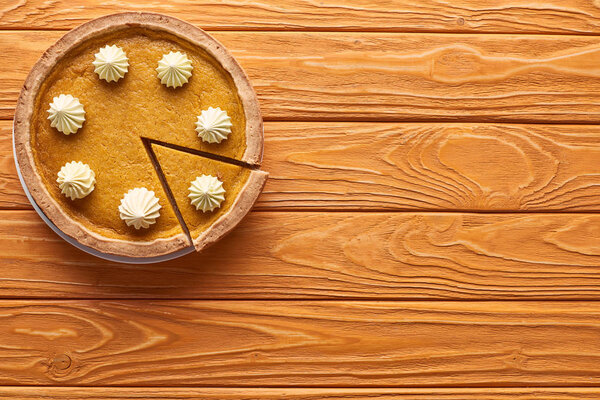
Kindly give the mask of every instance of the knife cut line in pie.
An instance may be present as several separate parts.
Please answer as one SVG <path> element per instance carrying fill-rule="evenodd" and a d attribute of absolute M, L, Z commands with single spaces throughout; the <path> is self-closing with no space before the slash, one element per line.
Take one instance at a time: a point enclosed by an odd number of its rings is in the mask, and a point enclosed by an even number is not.
<path fill-rule="evenodd" d="M 261 164 L 252 164 L 242 161 L 217 154 L 206 152 L 193 148 L 186 147 L 182 146 L 176 144 L 154 139 L 143 137 L 141 137 L 142 141 L 149 144 L 153 144 L 171 148 L 179 151 L 197 155 L 200 157 L 202 157 L 231 164 L 250 169 L 259 169 Z"/>
<path fill-rule="evenodd" d="M 148 156 L 149 157 L 154 168 L 154 170 L 160 182 L 166 197 L 170 205 L 176 216 L 183 231 L 187 238 L 190 245 L 192 244 L 191 236 L 186 224 L 178 208 L 173 195 L 170 188 L 167 183 L 165 177 L 159 164 L 151 148 L 151 143 L 143 138 L 142 137 L 142 142 Z"/>
<path fill-rule="evenodd" d="M 244 72 L 225 48 L 202 30 L 175 18 L 149 13 L 125 13 L 102 17 L 84 24 L 68 33 L 47 50 L 32 70 L 24 85 L 15 110 L 14 137 L 17 160 L 25 182 L 35 201 L 50 220 L 62 231 L 82 244 L 108 254 L 133 257 L 153 257 L 171 253 L 189 246 L 193 233 L 186 234 L 184 221 L 171 204 L 171 199 L 161 181 L 145 144 L 169 146 L 171 151 L 193 152 L 208 164 L 223 162 L 248 169 L 259 167 L 262 156 L 263 141 L 262 120 L 256 96 Z M 160 217 L 146 229 L 134 229 L 119 219 L 118 206 L 125 192 L 140 185 L 154 192 L 161 202 Z M 85 108 L 85 123 L 74 133 L 65 135 L 49 125 L 46 111 L 53 98 L 66 93 L 78 99 Z M 84 162 L 94 171 L 96 180 L 94 190 L 84 198 L 73 200 L 62 195 L 56 183 L 56 175 L 63 165 L 72 161 Z M 207 143 L 198 137 L 194 126 L 197 116 L 210 107 L 218 107 L 227 112 L 232 124 L 230 136 L 219 143 Z M 175 88 L 165 87 L 157 77 L 156 64 L 168 52 L 186 53 L 193 65 L 192 76 L 184 86 Z M 125 52 L 129 60 L 128 72 L 118 81 L 109 82 L 99 79 L 92 64 L 96 51 L 106 45 L 115 45 Z M 255 201 L 260 189 L 230 194 L 230 198 L 245 211 L 232 213 L 241 217 Z M 198 175 L 193 171 L 186 171 L 180 179 L 191 181 Z M 215 234 L 225 230 L 215 219 Z M 218 216 L 226 213 L 220 208 L 211 212 Z M 214 240 L 207 238 L 198 250 Z M 171 157 L 179 158 L 178 153 L 169 153 Z M 238 193 L 244 202 L 234 199 Z M 230 216 L 228 226 L 235 225 Z M 251 192 L 254 197 L 241 196 Z"/>

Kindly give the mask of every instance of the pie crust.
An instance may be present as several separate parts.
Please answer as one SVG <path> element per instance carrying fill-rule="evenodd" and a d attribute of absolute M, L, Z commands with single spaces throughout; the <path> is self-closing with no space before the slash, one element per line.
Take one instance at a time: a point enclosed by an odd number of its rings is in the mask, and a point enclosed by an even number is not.
<path fill-rule="evenodd" d="M 250 211 L 258 196 L 262 192 L 268 176 L 268 172 L 257 170 L 252 170 L 248 179 L 245 185 L 238 195 L 233 205 L 229 211 L 221 215 L 219 219 L 212 224 L 210 228 L 201 233 L 198 237 L 192 239 L 196 251 L 200 251 L 216 242 L 232 230 L 245 216 Z"/>
<path fill-rule="evenodd" d="M 36 96 L 42 84 L 53 69 L 69 51 L 86 41 L 101 35 L 131 28 L 143 28 L 158 32 L 166 32 L 201 48 L 214 58 L 232 78 L 243 106 L 246 123 L 245 129 L 246 149 L 241 160 L 251 166 L 258 166 L 262 160 L 263 142 L 263 127 L 258 102 L 254 91 L 245 73 L 226 49 L 218 42 L 202 30 L 178 19 L 159 14 L 147 13 L 124 13 L 105 16 L 88 22 L 69 32 L 48 49 L 32 69 L 25 82 L 18 100 L 14 120 L 14 138 L 17 160 L 24 180 L 34 200 L 48 218 L 63 232 L 84 245 L 108 254 L 130 257 L 153 257 L 171 253 L 191 245 L 190 240 L 185 234 L 177 234 L 169 238 L 161 238 L 150 241 L 121 240 L 100 235 L 72 218 L 50 194 L 37 169 L 31 147 L 31 122 L 35 107 Z M 224 214 L 199 239 L 204 245 L 195 247 L 201 248 L 221 237 L 235 226 L 251 208 L 261 191 L 267 174 L 261 171 L 251 171 L 255 179 L 250 179 L 238 195 L 235 208 Z"/>

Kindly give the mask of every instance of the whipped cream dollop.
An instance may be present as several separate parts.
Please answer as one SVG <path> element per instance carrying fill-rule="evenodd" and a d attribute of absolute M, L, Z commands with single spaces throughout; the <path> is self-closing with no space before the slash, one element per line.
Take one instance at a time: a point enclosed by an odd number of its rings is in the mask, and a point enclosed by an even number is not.
<path fill-rule="evenodd" d="M 216 177 L 209 175 L 203 175 L 196 178 L 191 184 L 189 188 L 190 193 L 188 196 L 190 199 L 192 205 L 196 207 L 197 210 L 202 210 L 203 212 L 212 211 L 216 208 L 219 208 L 225 197 L 225 190 L 223 187 L 223 183 Z"/>
<path fill-rule="evenodd" d="M 158 73 L 158 77 L 165 86 L 176 88 L 182 86 L 187 83 L 192 74 L 193 65 L 185 53 L 177 52 L 171 52 L 164 55 L 162 59 L 158 63 L 156 70 Z"/>
<path fill-rule="evenodd" d="M 153 191 L 150 191 L 143 187 L 139 188 L 135 188 L 128 191 L 121 200 L 121 204 L 118 208 L 120 213 L 120 218 L 129 226 L 133 225 L 136 229 L 147 228 L 156 222 L 156 220 L 160 215 L 159 211 L 161 207 L 159 204 L 159 200 Z"/>
<path fill-rule="evenodd" d="M 206 110 L 203 110 L 200 116 L 197 117 L 196 127 L 196 131 L 199 137 L 204 141 L 210 143 L 219 143 L 228 137 L 231 132 L 232 123 L 230 118 L 226 112 L 219 107 L 216 108 L 210 107 Z"/>
<path fill-rule="evenodd" d="M 116 81 L 124 77 L 128 70 L 129 63 L 125 52 L 119 47 L 115 45 L 111 46 L 107 45 L 104 47 L 99 49 L 99 52 L 95 54 L 95 61 L 92 63 L 95 67 L 94 72 L 98 74 L 100 79 L 106 80 L 107 82 Z"/>
<path fill-rule="evenodd" d="M 94 190 L 96 181 L 94 172 L 88 165 L 81 162 L 72 161 L 72 162 L 67 163 L 59 170 L 57 181 L 61 190 L 61 193 L 68 197 L 72 200 L 84 198 Z"/>
<path fill-rule="evenodd" d="M 51 127 L 55 128 L 61 132 L 67 135 L 74 133 L 80 128 L 81 128 L 85 119 L 85 111 L 83 105 L 80 103 L 78 98 L 75 98 L 71 95 L 60 94 L 58 97 L 54 97 L 49 109 L 46 111 L 50 114 L 48 118 L 51 122 Z"/>

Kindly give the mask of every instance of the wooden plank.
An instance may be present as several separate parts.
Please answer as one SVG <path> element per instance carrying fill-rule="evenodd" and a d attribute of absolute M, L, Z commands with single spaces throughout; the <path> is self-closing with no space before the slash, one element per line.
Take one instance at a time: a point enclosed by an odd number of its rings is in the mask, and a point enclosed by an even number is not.
<path fill-rule="evenodd" d="M 600 399 L 600 389 L 596 388 L 445 388 L 416 389 L 408 388 L 356 388 L 352 389 L 342 388 L 287 388 L 283 389 L 271 388 L 188 388 L 98 387 L 0 387 L 0 396 L 14 400 L 132 400 L 147 399 L 170 400 L 283 400 L 402 400 L 484 400 L 580 400 L 584 398 L 588 400 Z"/>
<path fill-rule="evenodd" d="M 265 126 L 266 141 L 263 168 L 271 173 L 267 186 L 256 207 L 260 210 L 338 209 L 401 210 L 471 210 L 600 211 L 600 126 L 454 124 L 436 124 L 267 122 Z M 31 208 L 16 175 L 12 154 L 11 121 L 0 121 L 0 208 Z"/>
<path fill-rule="evenodd" d="M 52 233 L 33 211 L 0 211 L 0 253 L 3 257 L 0 272 L 0 297 L 124 298 L 273 299 L 283 298 L 448 299 L 600 299 L 600 276 L 597 271 L 600 260 L 600 214 L 517 214 L 357 213 L 257 212 L 250 214 L 232 234 L 200 255 L 196 253 L 168 262 L 152 265 L 126 265 L 106 262 L 77 250 Z"/>
<path fill-rule="evenodd" d="M 12 121 L 0 121 L 0 208 L 32 208 L 23 190 L 18 177 L 14 161 L 12 145 Z"/>
<path fill-rule="evenodd" d="M 426 386 L 557 386 L 598 385 L 600 381 L 600 323 L 600 302 L 545 302 L 542 308 L 538 302 L 406 302 L 210 301 L 6 301 L 0 302 L 0 334 L 4 341 L 0 349 L 0 385 L 160 386 L 164 385 L 251 386 L 339 386 L 362 387 L 392 386 L 397 387 Z"/>
<path fill-rule="evenodd" d="M 596 126 L 405 123 L 312 123 L 272 122 L 265 125 L 266 138 L 264 168 L 271 173 L 266 189 L 257 206 L 261 209 L 363 209 L 414 210 L 573 211 L 600 211 L 600 127 Z"/>
<path fill-rule="evenodd" d="M 217 3 L 208 0 L 189 2 L 182 0 L 160 1 L 146 1 L 58 0 L 50 2 L 39 0 L 26 0 L 16 3 L 7 3 L 0 10 L 0 29 L 70 29 L 90 19 L 111 13 L 126 11 L 148 11 L 168 14 L 209 29 L 241 30 L 332 30 L 351 31 L 360 30 L 405 32 L 409 31 L 426 32 L 478 32 L 567 33 L 590 34 L 600 32 L 600 10 L 597 3 L 589 0 L 540 0 L 533 2 L 526 0 L 454 0 L 450 2 L 435 0 L 406 0 L 382 1 L 362 0 L 331 0 L 316 2 L 305 0 L 221 1 Z"/>
<path fill-rule="evenodd" d="M 265 118 L 271 120 L 307 120 L 440 121 L 600 123 L 600 37 L 588 36 L 494 35 L 361 33 L 261 32 L 214 32 L 215 36 L 229 48 L 247 71 L 257 91 Z M 11 119 L 18 93 L 27 73 L 43 51 L 63 34 L 57 31 L 0 31 L 0 49 L 4 61 L 0 67 L 3 83 L 0 87 L 0 118 Z"/>

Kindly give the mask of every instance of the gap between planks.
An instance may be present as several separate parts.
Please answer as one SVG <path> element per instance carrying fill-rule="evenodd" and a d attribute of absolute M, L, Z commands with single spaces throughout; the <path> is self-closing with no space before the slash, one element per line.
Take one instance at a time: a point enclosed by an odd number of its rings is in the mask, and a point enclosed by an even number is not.
<path fill-rule="evenodd" d="M 22 295 L 18 296 L 0 296 L 0 305 L 4 302 L 24 301 L 31 302 L 121 302 L 162 302 L 166 301 L 173 302 L 212 302 L 235 303 L 239 302 L 258 303 L 280 303 L 284 302 L 297 303 L 330 303 L 362 302 L 414 303 L 422 303 L 426 302 L 439 303 L 475 303 L 480 304 L 487 303 L 491 304 L 498 303 L 560 303 L 587 304 L 600 301 L 598 297 L 558 298 L 502 298 L 498 299 L 482 298 L 439 298 L 417 297 L 386 297 L 380 296 L 375 298 L 365 297 L 322 298 L 316 297 L 285 297 L 278 298 L 256 297 L 142 297 L 46 297 Z"/>
<path fill-rule="evenodd" d="M 409 30 L 405 31 L 385 30 L 360 30 L 310 29 L 239 29 L 226 29 L 204 28 L 200 25 L 196 24 L 191 24 L 209 33 L 215 32 L 238 33 L 271 33 L 284 34 L 288 33 L 292 35 L 300 33 L 317 33 L 338 34 L 343 35 L 353 33 L 357 33 L 369 35 L 391 35 L 424 36 L 438 36 L 443 37 L 455 35 L 458 36 L 474 36 L 491 37 L 495 36 L 504 37 L 513 37 L 516 35 L 523 38 L 532 37 L 564 38 L 563 37 L 573 38 L 582 37 L 580 38 L 600 37 L 600 33 L 529 33 L 509 32 L 486 32 L 464 31 L 427 31 Z M 0 27 L 0 34 L 5 33 L 13 33 L 21 31 L 29 33 L 33 33 L 37 32 L 41 33 L 48 32 L 65 34 L 73 29 L 39 29 L 40 28 L 25 29 L 12 29 L 4 27 Z M 74 28 L 86 22 L 82 22 Z"/>
<path fill-rule="evenodd" d="M 507 397 L 519 394 L 528 395 L 549 393 L 554 394 L 595 394 L 599 397 L 586 397 L 585 400 L 600 399 L 600 386 L 595 385 L 535 386 L 504 385 L 500 386 L 458 385 L 405 386 L 383 385 L 370 386 L 334 385 L 247 385 L 174 385 L 146 386 L 122 384 L 101 386 L 81 384 L 73 385 L 65 384 L 60 386 L 42 385 L 0 385 L 0 396 L 8 393 L 27 392 L 36 394 L 35 400 L 48 400 L 57 399 L 74 400 L 70 397 L 59 397 L 62 393 L 45 393 L 43 397 L 39 397 L 39 390 L 57 391 L 66 390 L 69 395 L 78 394 L 77 400 L 96 399 L 93 392 L 100 392 L 104 396 L 97 400 L 120 400 L 122 397 L 108 396 L 120 392 L 124 393 L 136 390 L 131 399 L 140 400 L 138 391 L 143 392 L 144 399 L 152 399 L 169 400 L 189 397 L 164 397 L 174 392 L 180 391 L 182 395 L 191 391 L 193 396 L 205 395 L 201 400 L 261 400 L 261 397 L 247 398 L 249 392 L 265 392 L 269 395 L 268 399 L 305 399 L 303 391 L 322 397 L 306 397 L 307 400 L 323 400 L 334 399 L 351 400 L 356 398 L 351 395 L 370 395 L 366 397 L 355 397 L 361 400 L 378 400 L 375 394 L 390 396 L 389 399 L 403 399 L 405 395 L 408 400 L 413 400 L 415 394 L 420 396 L 415 399 L 421 399 L 421 395 L 473 395 L 472 399 L 496 400 L 496 397 L 476 397 L 483 394 L 503 394 L 510 400 L 519 400 L 521 397 Z M 542 400 L 583 400 L 579 397 L 539 397 Z M 76 393 L 79 389 L 91 392 L 91 396 L 83 397 L 85 393 Z M 465 397 L 448 397 L 449 400 L 466 400 Z M 538 397 L 524 397 L 523 400 L 534 400 Z M 438 398 L 432 399 L 428 396 L 426 400 L 438 400 Z M 192 397 L 193 400 L 198 400 L 198 397 Z M 21 400 L 15 396 L 14 400 Z"/>
<path fill-rule="evenodd" d="M 289 29 L 267 28 L 250 28 L 242 30 L 235 28 L 230 29 L 226 28 L 202 28 L 201 25 L 193 24 L 209 33 L 214 32 L 225 32 L 240 33 L 251 32 L 255 33 L 259 32 L 296 33 L 337 33 L 386 34 L 409 34 L 453 35 L 512 36 L 517 35 L 521 36 L 542 37 L 549 37 L 553 36 L 560 37 L 600 37 L 600 33 L 553 33 L 535 32 L 523 33 L 516 31 L 506 31 L 484 32 L 470 31 L 450 30 L 446 31 L 438 30 L 403 30 L 383 29 L 379 30 L 375 29 L 348 29 L 306 28 Z M 63 32 L 65 33 L 69 31 L 61 28 L 46 28 L 42 29 L 38 28 L 19 28 L 1 27 L 0 32 Z"/>
<path fill-rule="evenodd" d="M 457 118 L 441 119 L 435 118 L 429 119 L 425 118 L 421 119 L 399 119 L 391 117 L 365 118 L 348 119 L 347 117 L 333 118 L 312 118 L 308 117 L 304 119 L 296 117 L 288 119 L 286 118 L 279 118 L 263 117 L 263 121 L 277 123 L 277 122 L 298 123 L 375 123 L 388 124 L 392 123 L 397 124 L 477 124 L 510 125 L 570 126 L 600 126 L 600 120 L 584 121 L 569 120 L 551 121 L 526 120 L 518 119 L 515 120 L 503 119 L 499 121 L 493 118 L 488 119 L 479 117 L 472 118 L 465 118 L 455 119 Z M 12 121 L 13 117 L 0 114 L 0 121 Z M 157 144 L 162 143 L 157 140 Z"/>

